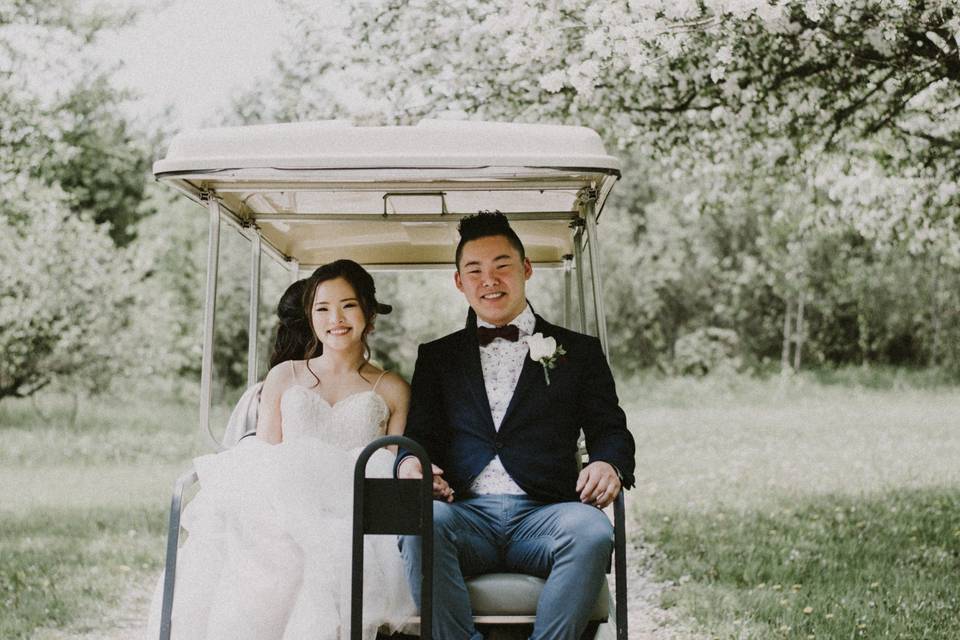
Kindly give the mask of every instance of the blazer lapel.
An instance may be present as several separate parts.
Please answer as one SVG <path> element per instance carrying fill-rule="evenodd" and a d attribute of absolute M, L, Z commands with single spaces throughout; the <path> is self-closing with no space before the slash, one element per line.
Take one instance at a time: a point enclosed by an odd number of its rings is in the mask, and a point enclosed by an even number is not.
<path fill-rule="evenodd" d="M 515 412 L 518 406 L 532 393 L 545 386 L 545 382 L 541 364 L 531 359 L 528 353 L 525 357 L 521 373 L 501 424 L 501 433 L 507 426 L 511 417 Z M 548 327 L 542 317 L 536 316 L 537 321 L 535 326 L 534 333 L 543 333 L 549 335 Z"/>
<path fill-rule="evenodd" d="M 465 381 L 479 412 L 489 427 L 491 431 L 495 431 L 489 401 L 486 392 L 483 376 L 475 320 L 471 327 L 470 317 L 464 332 L 459 357 L 463 370 Z"/>

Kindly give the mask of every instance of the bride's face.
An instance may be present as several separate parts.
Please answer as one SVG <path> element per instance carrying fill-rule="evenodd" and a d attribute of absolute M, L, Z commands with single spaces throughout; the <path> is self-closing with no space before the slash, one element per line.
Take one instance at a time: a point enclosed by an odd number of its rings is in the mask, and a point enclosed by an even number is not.
<path fill-rule="evenodd" d="M 361 343 L 367 324 L 357 294 L 347 280 L 341 277 L 319 283 L 315 293 L 311 314 L 312 328 L 325 349 L 347 349 Z"/>

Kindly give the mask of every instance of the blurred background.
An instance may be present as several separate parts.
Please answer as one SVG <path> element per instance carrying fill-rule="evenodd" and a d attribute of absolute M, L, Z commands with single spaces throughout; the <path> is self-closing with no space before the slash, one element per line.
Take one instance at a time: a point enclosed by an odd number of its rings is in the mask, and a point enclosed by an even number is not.
<path fill-rule="evenodd" d="M 0 637 L 134 637 L 161 564 L 165 502 L 174 478 L 209 446 L 196 429 L 207 217 L 202 209 L 153 181 L 150 167 L 178 131 L 194 127 L 342 118 L 360 125 L 412 124 L 426 117 L 576 124 L 596 129 L 625 170 L 599 221 L 611 361 L 638 445 L 639 487 L 631 493 L 634 637 L 956 638 L 960 520 L 957 492 L 960 414 L 960 162 L 960 14 L 954 1 L 731 0 L 662 2 L 493 0 L 317 3 L 304 0 L 123 2 L 0 0 L 0 487 Z M 467 312 L 451 271 L 375 273 L 380 298 L 395 306 L 373 334 L 374 359 L 410 379 L 418 343 L 457 329 Z M 215 364 L 216 423 L 220 429 L 246 381 L 248 242 L 226 228 L 221 241 Z M 274 306 L 289 279 L 279 265 L 263 260 L 261 368 L 275 328 Z M 561 273 L 543 270 L 531 280 L 530 298 L 542 316 L 561 319 Z"/>

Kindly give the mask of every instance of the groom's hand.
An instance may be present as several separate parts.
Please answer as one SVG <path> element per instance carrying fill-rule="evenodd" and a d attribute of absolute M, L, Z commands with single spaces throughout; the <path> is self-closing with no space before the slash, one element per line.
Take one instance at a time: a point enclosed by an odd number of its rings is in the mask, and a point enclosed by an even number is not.
<path fill-rule="evenodd" d="M 621 488 L 621 482 L 617 473 L 613 466 L 603 461 L 597 461 L 589 464 L 582 469 L 579 475 L 576 487 L 582 503 L 594 505 L 602 509 L 609 505 L 617 496 Z"/>
<path fill-rule="evenodd" d="M 435 464 L 432 465 L 433 483 L 433 495 L 435 499 L 439 499 L 452 503 L 454 491 L 442 477 L 443 470 Z M 423 476 L 421 463 L 415 456 L 410 456 L 401 461 L 400 465 L 397 471 L 397 475 L 399 479 L 419 479 Z"/>

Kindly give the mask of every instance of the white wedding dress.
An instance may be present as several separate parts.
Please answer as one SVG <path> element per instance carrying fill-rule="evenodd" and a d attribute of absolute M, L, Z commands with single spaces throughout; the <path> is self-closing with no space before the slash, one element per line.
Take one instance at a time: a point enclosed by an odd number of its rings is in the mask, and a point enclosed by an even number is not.
<path fill-rule="evenodd" d="M 171 636 L 177 640 L 212 639 L 288 640 L 349 638 L 350 608 L 353 466 L 361 449 L 384 432 L 389 412 L 383 398 L 374 390 L 355 393 L 330 406 L 315 390 L 293 385 L 280 398 L 284 442 L 273 446 L 248 437 L 230 451 L 195 459 L 201 490 L 185 509 L 182 521 L 188 537 L 179 552 Z M 366 536 L 364 566 L 364 638 L 374 638 L 379 625 L 397 629 L 415 611 L 394 536 Z M 372 455 L 367 467 L 367 477 L 390 477 L 394 456 L 384 449 Z M 147 637 L 158 638 L 162 580 L 154 597 Z"/>

